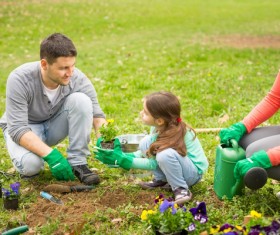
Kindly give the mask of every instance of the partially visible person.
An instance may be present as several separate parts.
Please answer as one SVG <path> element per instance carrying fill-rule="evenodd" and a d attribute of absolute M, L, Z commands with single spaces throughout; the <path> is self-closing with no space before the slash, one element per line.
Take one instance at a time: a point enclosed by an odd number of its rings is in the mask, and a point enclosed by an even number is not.
<path fill-rule="evenodd" d="M 227 128 L 221 130 L 219 134 L 221 143 L 228 145 L 231 139 L 236 140 L 242 148 L 246 149 L 246 159 L 239 161 L 236 165 L 234 170 L 235 178 L 239 180 L 244 180 L 246 186 L 252 189 L 258 189 L 264 186 L 267 181 L 267 177 L 278 180 L 280 180 L 280 126 L 257 127 L 274 115 L 280 109 L 280 74 L 279 72 L 271 89 L 258 105 L 256 105 L 248 115 L 240 122 L 234 124 Z"/>
<path fill-rule="evenodd" d="M 102 124 L 106 123 L 105 116 L 98 102 L 96 92 L 94 87 L 90 80 L 79 69 L 75 68 L 77 51 L 72 41 L 66 36 L 60 33 L 54 33 L 43 40 L 40 45 L 40 61 L 26 63 L 20 66 L 10 73 L 7 81 L 6 92 L 6 111 L 0 121 L 0 125 L 3 131 L 7 149 L 14 166 L 23 178 L 31 178 L 39 174 L 40 170 L 44 169 L 44 161 L 48 164 L 52 175 L 58 180 L 74 180 L 74 174 L 83 184 L 98 184 L 100 180 L 98 175 L 93 172 L 88 168 L 87 157 L 90 153 L 88 146 L 92 127 L 97 131 Z M 69 145 L 67 149 L 67 159 L 55 148 L 51 147 L 56 145 L 68 136 L 69 140 Z"/>
<path fill-rule="evenodd" d="M 171 187 L 175 197 L 175 203 L 182 204 L 192 199 L 192 194 L 189 188 L 200 181 L 203 175 L 207 169 L 209 164 L 201 145 L 193 129 L 184 122 L 181 117 L 181 106 L 177 97 L 173 94 L 169 92 L 156 92 L 144 97 L 143 108 L 140 114 L 143 122 L 146 125 L 151 126 L 151 133 L 142 139 L 139 146 L 139 151 L 132 153 L 123 153 L 118 139 L 115 140 L 115 146 L 114 150 L 105 150 L 97 147 L 96 158 L 106 164 L 116 164 L 123 168 L 128 170 L 132 168 L 137 169 L 141 169 L 152 170 L 154 175 L 153 181 L 139 183 L 143 189 L 154 189 L 160 187 L 165 187 L 168 183 Z"/>

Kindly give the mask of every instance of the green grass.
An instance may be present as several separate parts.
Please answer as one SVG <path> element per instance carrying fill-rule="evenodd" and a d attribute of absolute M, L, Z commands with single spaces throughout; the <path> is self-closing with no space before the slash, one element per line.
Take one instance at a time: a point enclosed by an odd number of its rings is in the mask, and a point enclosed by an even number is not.
<path fill-rule="evenodd" d="M 140 133 L 148 131 L 148 127 L 142 125 L 139 119 L 139 112 L 142 107 L 141 99 L 147 94 L 154 91 L 168 90 L 173 92 L 181 98 L 183 119 L 195 128 L 225 127 L 242 119 L 265 95 L 273 83 L 279 67 L 279 49 L 253 48 L 235 48 L 228 45 L 218 44 L 208 38 L 235 35 L 241 35 L 250 37 L 275 36 L 279 35 L 280 29 L 279 11 L 280 7 L 279 1 L 229 0 L 222 1 L 214 0 L 195 1 L 185 0 L 152 0 L 134 1 L 130 0 L 62 1 L 11 0 L 0 2 L 0 59 L 1 63 L 0 76 L 0 114 L 5 110 L 5 82 L 11 70 L 24 62 L 38 60 L 40 41 L 50 33 L 61 32 L 69 36 L 74 42 L 78 50 L 77 66 L 92 80 L 98 93 L 99 101 L 108 118 L 114 118 L 123 133 Z M 268 216 L 277 216 L 280 203 L 275 197 L 275 192 L 279 191 L 280 187 L 269 182 L 264 188 L 257 192 L 246 191 L 246 197 L 238 197 L 231 201 L 223 201 L 218 204 L 212 197 L 211 191 L 213 187 L 215 152 L 216 147 L 219 143 L 217 133 L 204 133 L 198 135 L 211 165 L 202 182 L 193 188 L 196 200 L 206 201 L 212 223 L 235 222 L 240 223 L 244 215 L 254 208 Z M 83 234 L 112 234 L 107 230 L 113 229 L 110 218 L 117 217 L 125 218 L 123 224 L 114 229 L 117 234 L 142 234 L 146 232 L 137 215 L 131 212 L 127 213 L 127 205 L 117 209 L 107 208 L 102 211 L 94 211 L 89 215 L 85 215 L 88 222 L 84 225 Z M 102 191 L 102 186 L 123 187 L 126 191 L 141 190 L 132 184 L 125 185 L 117 184 L 127 179 L 122 171 L 106 168 L 92 160 L 89 165 L 99 169 L 105 182 L 97 190 Z M 24 197 L 21 210 L 15 213 L 0 211 L 0 231 L 11 219 L 26 220 L 25 207 L 32 207 L 38 195 L 38 190 L 30 190 Z M 67 231 L 67 226 L 60 223 L 60 218 L 55 218 L 47 224 L 37 228 L 39 234 L 53 234 L 59 226 Z M 1 159 L 0 170 L 6 171 L 12 167 L 1 132 L 0 137 Z M 48 171 L 39 180 L 38 184 L 46 182 L 51 179 Z M 280 120 L 278 115 L 274 116 L 266 124 L 278 124 Z M 227 113 L 230 119 L 222 124 L 218 120 Z M 8 180 L 0 175 L 2 183 L 7 185 L 15 179 Z M 98 220 L 100 227 L 93 227 L 91 220 Z M 24 188 L 30 187 L 28 182 L 22 182 Z M 92 143 L 96 142 L 93 134 Z"/>

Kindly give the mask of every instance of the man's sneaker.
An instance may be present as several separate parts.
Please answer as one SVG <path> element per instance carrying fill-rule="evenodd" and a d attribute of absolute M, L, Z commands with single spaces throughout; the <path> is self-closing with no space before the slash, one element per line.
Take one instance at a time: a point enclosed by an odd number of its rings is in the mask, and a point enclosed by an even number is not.
<path fill-rule="evenodd" d="M 157 180 L 153 179 L 155 180 L 148 182 L 140 182 L 139 184 L 142 188 L 143 189 L 152 189 L 159 188 L 170 191 L 171 189 L 170 185 L 166 182 L 165 181 Z"/>
<path fill-rule="evenodd" d="M 175 203 L 179 205 L 184 203 L 190 201 L 192 197 L 192 195 L 190 191 L 190 190 L 183 188 L 180 187 L 174 190 L 175 199 Z"/>
<path fill-rule="evenodd" d="M 100 179 L 98 175 L 90 170 L 88 167 L 89 166 L 85 164 L 85 165 L 72 166 L 73 170 L 73 171 L 75 175 L 80 181 L 81 182 L 87 185 L 99 184 L 98 183 L 100 182 Z"/>

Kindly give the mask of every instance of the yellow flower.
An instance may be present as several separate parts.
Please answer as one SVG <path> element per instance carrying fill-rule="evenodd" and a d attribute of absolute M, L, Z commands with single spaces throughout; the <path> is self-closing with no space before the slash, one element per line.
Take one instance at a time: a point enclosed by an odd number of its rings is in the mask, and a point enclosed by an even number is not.
<path fill-rule="evenodd" d="M 252 210 L 250 213 L 251 216 L 255 218 L 261 218 L 262 217 L 261 213 L 256 212 L 258 211 Z"/>
<path fill-rule="evenodd" d="M 148 215 L 151 214 L 155 214 L 156 212 L 152 210 L 143 210 L 141 216 L 141 220 L 147 220 Z"/>
<path fill-rule="evenodd" d="M 109 123 L 113 123 L 114 121 L 114 119 L 108 119 L 107 122 Z"/>
<path fill-rule="evenodd" d="M 243 231 L 243 227 L 238 225 L 236 225 L 235 228 L 240 231 Z"/>
<path fill-rule="evenodd" d="M 228 229 L 225 229 L 224 228 L 223 233 L 226 233 L 232 231 L 232 228 L 226 228 Z"/>
<path fill-rule="evenodd" d="M 213 225 L 210 229 L 210 234 L 215 234 L 219 232 L 220 228 L 220 226 L 218 225 L 214 226 Z"/>
<path fill-rule="evenodd" d="M 143 210 L 141 216 L 141 220 L 147 220 L 147 216 L 148 212 L 147 210 Z"/>

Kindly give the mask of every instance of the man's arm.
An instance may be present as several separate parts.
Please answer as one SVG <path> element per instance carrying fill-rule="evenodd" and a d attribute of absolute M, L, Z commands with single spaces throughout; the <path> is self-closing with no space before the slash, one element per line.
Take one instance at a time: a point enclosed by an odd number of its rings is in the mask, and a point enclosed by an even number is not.
<path fill-rule="evenodd" d="M 53 149 L 47 145 L 35 134 L 31 131 L 29 131 L 22 135 L 22 136 L 20 139 L 19 144 L 26 149 L 41 157 L 47 156 Z"/>
<path fill-rule="evenodd" d="M 40 138 L 31 131 L 27 131 L 29 132 L 24 133 L 20 139 L 19 144 L 23 147 L 34 153 L 39 156 L 42 157 L 43 160 L 48 163 L 51 172 L 54 177 L 58 180 L 74 180 L 74 175 L 72 171 L 72 169 L 69 163 L 57 149 L 53 149 L 51 148 L 42 141 L 41 142 Z"/>
<path fill-rule="evenodd" d="M 93 118 L 93 125 L 97 139 L 98 138 L 100 137 L 100 134 L 98 130 L 102 125 L 103 124 L 107 123 L 106 119 L 104 118 Z"/>

